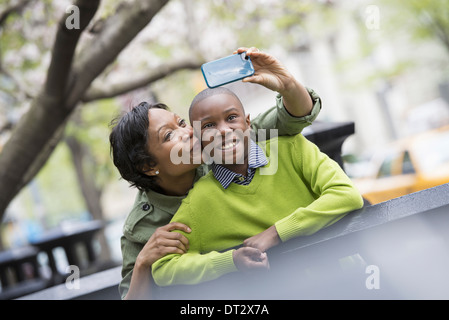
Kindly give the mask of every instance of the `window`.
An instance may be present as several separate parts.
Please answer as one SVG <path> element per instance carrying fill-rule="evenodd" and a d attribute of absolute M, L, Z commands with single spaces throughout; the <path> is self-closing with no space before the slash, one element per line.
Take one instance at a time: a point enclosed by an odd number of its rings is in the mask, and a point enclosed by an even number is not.
<path fill-rule="evenodd" d="M 394 154 L 390 153 L 385 158 L 380 167 L 378 175 L 378 178 L 388 177 L 392 175 L 392 171 L 393 163 L 396 158 Z"/>
<path fill-rule="evenodd" d="M 404 154 L 402 162 L 402 174 L 411 174 L 415 173 L 415 170 L 408 151 L 405 151 Z"/>

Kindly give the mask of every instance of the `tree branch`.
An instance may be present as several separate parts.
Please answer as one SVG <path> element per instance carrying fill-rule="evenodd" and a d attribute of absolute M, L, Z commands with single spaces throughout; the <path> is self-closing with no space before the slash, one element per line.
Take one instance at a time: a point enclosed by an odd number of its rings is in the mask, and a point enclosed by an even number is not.
<path fill-rule="evenodd" d="M 20 13 L 20 12 L 26 5 L 35 0 L 22 0 L 17 3 L 8 7 L 1 12 L 0 13 L 0 27 L 4 24 L 9 15 L 15 13 Z"/>
<path fill-rule="evenodd" d="M 70 113 L 62 108 L 67 80 L 75 49 L 81 33 L 94 15 L 99 5 L 99 0 L 78 0 L 75 4 L 80 8 L 80 29 L 68 30 L 65 25 L 67 14 L 60 20 L 52 52 L 52 58 L 44 87 L 33 101 L 29 110 L 21 119 L 14 129 L 13 133 L 0 154 L 0 168 L 5 168 L 0 171 L 0 219 L 7 206 L 23 186 L 30 181 L 35 174 L 42 166 L 53 150 L 54 146 L 49 142 L 61 128 L 62 124 L 66 121 Z M 41 164 L 36 165 L 37 158 Z"/>
<path fill-rule="evenodd" d="M 443 17 L 447 16 L 448 10 L 444 8 L 436 8 L 430 7 L 432 8 L 427 8 L 422 10 L 421 15 L 421 23 L 424 28 L 428 29 L 437 39 L 441 41 L 446 50 L 449 52 L 449 42 L 448 23 Z"/>
<path fill-rule="evenodd" d="M 445 26 L 444 20 L 443 22 L 441 18 L 436 15 L 434 17 L 432 29 L 433 29 L 436 35 L 441 41 L 445 47 L 448 52 L 449 52 L 449 32 L 447 28 L 447 23 Z"/>
<path fill-rule="evenodd" d="M 110 16 L 104 21 L 104 25 L 98 34 L 87 42 L 76 59 L 77 61 L 73 68 L 75 83 L 73 83 L 72 89 L 67 99 L 66 108 L 72 108 L 82 98 L 94 79 L 103 72 L 106 67 L 115 60 L 118 55 L 129 43 L 152 19 L 169 0 L 157 0 L 149 1 L 135 0 L 121 3 L 115 14 Z"/>
<path fill-rule="evenodd" d="M 32 104 L 27 114 L 23 116 L 0 154 L 0 189 L 0 220 L 9 203 L 23 186 L 30 181 L 52 153 L 55 144 L 49 142 L 58 140 L 68 118 L 90 85 L 117 56 L 126 45 L 143 29 L 169 0 L 138 0 L 122 2 L 121 9 L 105 21 L 105 27 L 83 47 L 78 49 L 78 54 L 74 57 L 74 52 L 81 34 L 94 15 L 99 5 L 99 0 L 79 0 L 74 3 L 80 10 L 80 29 L 68 30 L 65 26 L 67 15 L 60 21 L 52 53 L 52 59 L 47 74 L 46 84 L 37 97 L 33 99 Z"/>
<path fill-rule="evenodd" d="M 148 85 L 169 75 L 178 71 L 186 69 L 196 69 L 200 67 L 203 62 L 193 59 L 184 59 L 175 62 L 164 64 L 156 68 L 151 72 L 136 76 L 134 76 L 129 80 L 118 83 L 114 83 L 92 86 L 86 93 L 82 99 L 83 102 L 90 102 L 95 100 L 114 97 Z"/>
<path fill-rule="evenodd" d="M 28 99 L 33 99 L 36 95 L 36 93 L 34 93 L 28 90 L 25 85 L 20 82 L 15 75 L 14 75 L 7 70 L 1 65 L 0 66 L 0 72 L 10 79 L 15 87 L 17 87 L 14 89 L 16 89 L 14 93 L 15 97 L 23 95 L 24 96 Z M 16 91 L 17 89 L 19 92 Z"/>
<path fill-rule="evenodd" d="M 66 26 L 66 19 L 70 16 L 67 12 L 59 22 L 59 26 L 52 52 L 52 59 L 48 70 L 46 83 L 45 86 L 45 92 L 51 96 L 55 97 L 62 98 L 66 92 L 68 79 L 76 47 L 81 34 L 87 26 L 97 11 L 100 1 L 98 0 L 77 0 L 74 5 L 78 7 L 80 12 L 80 25 L 78 29 L 68 29 Z"/>

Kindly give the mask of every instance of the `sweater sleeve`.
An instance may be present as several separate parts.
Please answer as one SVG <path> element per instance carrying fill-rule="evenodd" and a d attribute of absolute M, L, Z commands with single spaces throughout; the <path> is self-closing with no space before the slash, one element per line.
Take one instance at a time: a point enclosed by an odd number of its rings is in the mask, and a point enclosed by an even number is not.
<path fill-rule="evenodd" d="M 277 136 L 294 135 L 302 132 L 304 128 L 310 125 L 317 117 L 321 110 L 322 104 L 320 97 L 313 89 L 307 88 L 306 87 L 313 102 L 313 107 L 310 114 L 302 117 L 297 117 L 290 115 L 283 105 L 283 98 L 279 93 L 276 97 L 276 105 L 251 120 L 251 127 L 257 135 L 257 131 L 260 129 L 277 129 Z M 269 139 L 270 139 L 270 130 L 266 130 L 264 135 L 261 135 L 260 139 L 258 134 L 258 140 Z"/>
<path fill-rule="evenodd" d="M 232 253 L 235 250 L 230 250 L 223 252 L 212 251 L 207 253 L 201 254 L 201 248 L 200 237 L 201 231 L 196 224 L 190 211 L 191 209 L 188 204 L 183 202 L 183 203 L 172 220 L 181 222 L 191 226 L 191 233 L 187 234 L 180 231 L 173 231 L 182 233 L 189 239 L 189 249 L 187 253 L 183 254 L 170 254 L 163 257 L 157 261 L 152 265 L 152 273 L 155 283 L 160 286 L 165 286 L 183 284 L 194 284 L 215 279 L 223 275 L 237 270 L 234 264 Z"/>
<path fill-rule="evenodd" d="M 276 222 L 275 226 L 282 241 L 286 241 L 292 238 L 303 235 L 310 235 L 321 229 L 334 223 L 351 211 L 363 207 L 363 200 L 360 194 L 349 178 L 337 163 L 321 152 L 316 145 L 300 135 L 295 140 L 294 155 L 298 164 L 296 169 L 308 185 L 310 189 L 315 195 L 316 199 L 310 205 L 296 209 L 292 214 Z"/>

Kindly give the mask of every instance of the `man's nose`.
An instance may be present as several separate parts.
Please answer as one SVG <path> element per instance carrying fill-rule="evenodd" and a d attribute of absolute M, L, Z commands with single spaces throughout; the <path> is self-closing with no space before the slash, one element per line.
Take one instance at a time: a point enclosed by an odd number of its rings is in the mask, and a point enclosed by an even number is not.
<path fill-rule="evenodd" d="M 232 132 L 232 130 L 225 122 L 221 122 L 217 124 L 217 129 L 219 134 L 223 136 Z"/>

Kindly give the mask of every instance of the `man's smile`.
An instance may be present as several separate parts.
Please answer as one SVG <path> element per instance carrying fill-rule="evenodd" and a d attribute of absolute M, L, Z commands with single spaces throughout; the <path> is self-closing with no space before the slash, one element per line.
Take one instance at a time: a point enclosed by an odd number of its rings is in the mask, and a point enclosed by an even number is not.
<path fill-rule="evenodd" d="M 239 140 L 231 141 L 228 140 L 228 141 L 223 142 L 221 146 L 219 144 L 216 148 L 223 151 L 228 151 L 233 149 L 239 144 Z"/>

